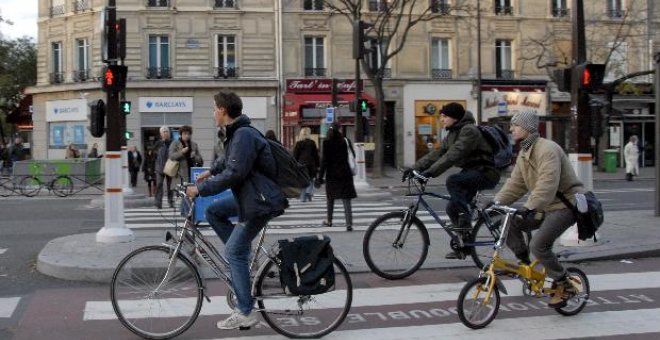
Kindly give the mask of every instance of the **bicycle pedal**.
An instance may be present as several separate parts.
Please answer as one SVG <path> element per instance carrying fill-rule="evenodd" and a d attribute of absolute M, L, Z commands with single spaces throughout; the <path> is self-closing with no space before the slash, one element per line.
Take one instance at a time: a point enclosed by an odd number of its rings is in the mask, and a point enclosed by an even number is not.
<path fill-rule="evenodd" d="M 238 328 L 239 331 L 243 331 L 250 330 L 251 328 L 251 326 L 245 327 L 242 326 Z"/>

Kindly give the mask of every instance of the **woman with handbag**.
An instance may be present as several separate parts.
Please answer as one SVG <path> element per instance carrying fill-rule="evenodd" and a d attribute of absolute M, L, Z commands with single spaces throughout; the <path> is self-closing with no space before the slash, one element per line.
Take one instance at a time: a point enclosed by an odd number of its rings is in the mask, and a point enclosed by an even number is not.
<path fill-rule="evenodd" d="M 190 168 L 194 166 L 200 166 L 204 163 L 199 152 L 198 145 L 191 140 L 192 132 L 192 127 L 185 125 L 180 128 L 180 138 L 177 140 L 172 142 L 169 148 L 169 160 L 178 162 L 179 164 L 177 173 L 175 177 L 179 178 L 181 182 L 190 182 Z"/>
<path fill-rule="evenodd" d="M 320 170 L 316 183 L 322 185 L 325 174 L 327 181 L 326 185 L 327 207 L 327 218 L 322 225 L 328 227 L 332 226 L 334 203 L 335 199 L 341 199 L 344 206 L 347 231 L 352 231 L 352 213 L 351 200 L 357 197 L 353 181 L 353 173 L 349 164 L 349 153 L 355 154 L 349 140 L 342 135 L 338 124 L 333 124 L 328 130 L 328 135 L 322 146 L 323 151 Z"/>

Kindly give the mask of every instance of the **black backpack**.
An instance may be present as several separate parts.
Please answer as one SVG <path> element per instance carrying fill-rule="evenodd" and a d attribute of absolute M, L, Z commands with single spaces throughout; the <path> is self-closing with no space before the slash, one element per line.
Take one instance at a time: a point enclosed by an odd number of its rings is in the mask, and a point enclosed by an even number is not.
<path fill-rule="evenodd" d="M 571 210 L 576 219 L 578 231 L 578 239 L 583 241 L 592 238 L 597 242 L 596 232 L 604 221 L 604 215 L 601 202 L 598 200 L 593 192 L 587 190 L 584 194 L 586 200 L 587 210 L 586 212 L 580 212 L 575 205 L 571 204 L 564 194 L 560 192 L 557 193 L 557 197 Z"/>
<path fill-rule="evenodd" d="M 286 294 L 295 295 L 312 295 L 321 294 L 334 289 L 335 278 L 334 267 L 334 256 L 329 237 L 320 235 L 318 236 L 304 236 L 295 238 L 291 240 L 286 239 L 278 240 L 279 246 L 279 250 L 278 257 L 281 261 L 280 268 L 280 282 Z"/>
<path fill-rule="evenodd" d="M 493 159 L 494 165 L 498 170 L 503 170 L 512 164 L 513 155 L 512 146 L 506 133 L 497 125 L 479 125 L 478 127 L 485 139 L 491 146 L 493 150 Z"/>
<path fill-rule="evenodd" d="M 288 198 L 295 198 L 299 197 L 302 191 L 309 186 L 312 182 L 308 174 L 306 166 L 296 160 L 293 156 L 281 143 L 264 137 L 258 129 L 251 127 L 259 132 L 269 144 L 276 166 L 276 176 L 272 180 L 276 182 L 284 194 Z"/>

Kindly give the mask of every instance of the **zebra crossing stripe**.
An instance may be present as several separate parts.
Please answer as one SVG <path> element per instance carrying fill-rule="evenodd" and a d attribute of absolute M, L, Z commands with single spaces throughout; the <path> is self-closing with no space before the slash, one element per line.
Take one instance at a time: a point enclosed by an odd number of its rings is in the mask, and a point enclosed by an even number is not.
<path fill-rule="evenodd" d="M 10 318 L 13 314 L 21 298 L 19 297 L 11 297 L 9 298 L 0 298 L 0 318 Z"/>
<path fill-rule="evenodd" d="M 4 254 L 8 249 L 6 248 L 0 248 L 0 255 Z"/>

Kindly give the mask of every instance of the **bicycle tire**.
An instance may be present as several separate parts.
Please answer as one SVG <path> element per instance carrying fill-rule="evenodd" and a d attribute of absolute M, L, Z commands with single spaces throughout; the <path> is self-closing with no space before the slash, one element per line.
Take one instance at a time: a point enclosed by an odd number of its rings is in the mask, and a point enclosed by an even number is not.
<path fill-rule="evenodd" d="M 11 196 L 14 191 L 14 186 L 12 182 L 11 178 L 3 177 L 1 178 L 0 179 L 0 197 L 6 197 Z"/>
<path fill-rule="evenodd" d="M 477 306 L 481 303 L 481 293 L 486 294 L 487 292 L 487 287 L 483 287 L 487 285 L 487 277 L 480 277 L 469 281 L 462 289 L 459 295 L 457 303 L 457 310 L 459 318 L 464 325 L 472 329 L 480 329 L 485 327 L 493 321 L 498 314 L 500 303 L 500 294 L 498 289 L 495 285 L 489 303 L 494 302 L 494 305 L 490 307 L 490 314 L 486 315 L 485 319 L 479 320 L 475 320 L 472 315 L 474 311 L 471 309 L 466 312 L 467 304 L 466 297 L 476 299 L 471 305 L 473 307 L 479 307 L 478 314 L 482 307 Z M 477 292 L 469 295 L 473 287 L 476 287 Z M 486 288 L 485 291 L 481 288 Z"/>
<path fill-rule="evenodd" d="M 403 253 L 403 245 L 395 245 L 394 241 L 403 226 L 403 221 L 406 211 L 397 211 L 388 213 L 380 217 L 371 224 L 366 231 L 363 241 L 363 255 L 367 264 L 373 273 L 383 278 L 393 280 L 402 279 L 411 275 L 419 269 L 426 259 L 430 242 L 428 232 L 423 222 L 414 215 L 406 241 L 409 246 L 412 242 L 413 247 L 420 249 L 420 253 L 417 255 L 410 256 L 412 263 L 408 266 L 401 270 L 397 260 L 397 253 Z M 385 250 L 385 254 L 376 254 L 376 238 L 382 239 L 378 247 L 382 246 Z M 415 234 L 419 235 L 420 240 L 414 240 L 411 242 L 410 236 Z M 392 220 L 393 225 L 398 227 L 391 228 L 387 224 L 387 220 Z M 386 255 L 394 253 L 394 259 L 388 258 Z M 376 259 L 383 262 L 382 264 L 376 263 Z M 379 234 L 386 234 L 374 236 L 377 230 Z M 415 246 L 415 242 L 420 244 Z"/>
<path fill-rule="evenodd" d="M 21 194 L 27 197 L 33 197 L 37 195 L 40 191 L 43 184 L 37 177 L 33 176 L 26 176 L 20 181 L 19 186 L 19 190 Z"/>
<path fill-rule="evenodd" d="M 344 321 L 352 305 L 353 288 L 350 276 L 344 265 L 338 258 L 334 258 L 335 278 L 335 287 L 326 293 L 309 296 L 294 296 L 285 293 L 280 281 L 277 265 L 271 260 L 266 263 L 260 272 L 256 284 L 256 300 L 263 318 L 270 327 L 278 333 L 289 338 L 318 338 L 326 335 L 338 328 Z M 308 302 L 321 303 L 321 306 L 315 307 L 307 306 Z M 327 326 L 322 326 L 325 320 L 330 320 Z M 305 303 L 305 307 L 301 307 L 299 303 Z M 290 317 L 282 317 L 286 314 Z M 274 307 L 270 307 L 271 302 Z M 285 306 L 278 309 L 279 306 Z"/>
<path fill-rule="evenodd" d="M 489 215 L 491 219 L 493 229 L 489 229 L 482 216 L 479 217 L 468 237 L 464 240 L 469 244 L 482 244 L 478 246 L 469 246 L 465 247 L 466 251 L 471 257 L 477 268 L 482 269 L 491 262 L 494 251 L 494 244 L 499 240 L 500 234 L 500 226 L 503 221 L 504 215 L 492 211 Z"/>
<path fill-rule="evenodd" d="M 73 183 L 70 177 L 65 175 L 61 175 L 54 179 L 51 183 L 51 189 L 57 196 L 61 197 L 65 197 L 69 195 L 73 192 Z"/>
<path fill-rule="evenodd" d="M 578 282 L 573 278 L 578 278 L 580 282 L 581 288 L 580 286 L 581 291 L 577 295 L 570 299 L 565 307 L 559 308 L 555 308 L 555 311 L 562 315 L 567 316 L 571 316 L 576 315 L 582 311 L 586 305 L 589 298 L 590 292 L 590 287 L 588 279 L 586 274 L 581 270 L 577 268 L 573 267 L 566 268 L 568 277 L 574 282 Z"/>
<path fill-rule="evenodd" d="M 160 284 L 165 275 L 173 250 L 165 246 L 148 246 L 137 249 L 126 256 L 119 264 L 114 272 L 110 287 L 113 310 L 122 324 L 133 333 L 146 339 L 168 339 L 179 335 L 188 329 L 196 321 L 201 309 L 203 297 L 203 287 L 200 275 L 196 268 L 185 256 L 178 254 L 176 259 L 180 264 L 175 267 L 175 271 L 165 285 Z M 156 313 L 158 317 L 148 317 L 154 315 L 153 311 L 154 301 L 158 303 L 156 307 L 172 306 L 172 310 L 162 313 Z M 138 277 L 136 283 L 125 284 L 127 289 L 135 289 L 139 294 L 131 292 L 124 293 L 124 281 L 132 281 L 134 277 Z M 167 330 L 144 329 L 148 327 L 159 327 L 162 323 Z M 161 287 L 161 292 L 152 291 L 153 287 Z M 167 298 L 161 295 L 172 293 L 173 297 Z M 183 318 L 187 318 L 181 322 L 175 321 Z M 143 289 L 139 289 L 139 285 L 145 285 Z M 154 295 L 158 295 L 159 299 L 153 299 Z M 175 284 L 170 287 L 171 282 Z"/>

